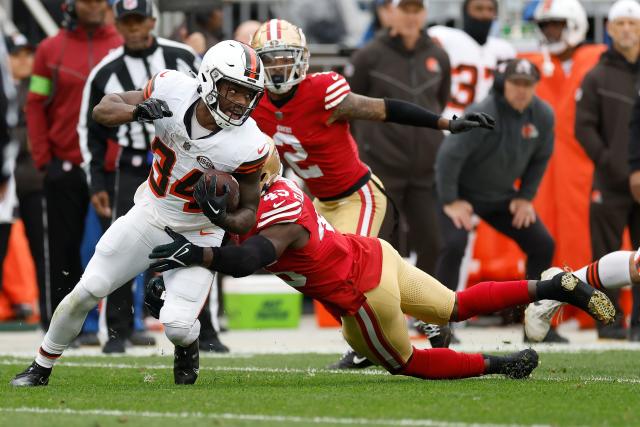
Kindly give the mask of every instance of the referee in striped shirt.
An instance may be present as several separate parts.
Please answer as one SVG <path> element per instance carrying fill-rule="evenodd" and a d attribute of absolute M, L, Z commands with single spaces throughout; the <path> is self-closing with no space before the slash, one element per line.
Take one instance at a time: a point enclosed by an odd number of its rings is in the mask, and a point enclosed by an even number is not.
<path fill-rule="evenodd" d="M 149 152 L 150 144 L 154 136 L 154 124 L 134 122 L 115 128 L 107 128 L 95 122 L 91 116 L 93 108 L 106 94 L 140 89 L 155 74 L 164 69 L 173 69 L 186 73 L 197 73 L 201 61 L 191 48 L 186 45 L 154 36 L 152 32 L 156 22 L 153 13 L 151 0 L 119 0 L 113 5 L 117 29 L 124 39 L 124 45 L 111 52 L 92 70 L 84 89 L 78 129 L 85 166 L 88 165 L 92 205 L 105 224 L 109 224 L 132 208 L 135 190 L 148 177 L 151 158 Z M 153 345 L 154 339 L 133 332 L 132 294 L 130 285 L 124 285 L 108 296 L 106 314 L 109 340 L 103 349 L 104 353 L 121 353 L 125 351 L 125 343 L 128 339 L 134 344 Z M 200 343 L 203 350 L 223 352 L 229 351 L 218 339 L 212 324 L 209 309 L 204 309 L 200 316 L 201 327 Z"/>

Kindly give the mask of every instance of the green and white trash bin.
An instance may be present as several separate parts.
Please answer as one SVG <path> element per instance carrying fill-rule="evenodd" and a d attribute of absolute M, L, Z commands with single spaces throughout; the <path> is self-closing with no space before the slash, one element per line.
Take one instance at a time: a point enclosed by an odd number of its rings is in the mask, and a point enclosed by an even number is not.
<path fill-rule="evenodd" d="M 297 328 L 300 320 L 302 307 L 302 294 L 272 274 L 256 274 L 247 277 L 236 278 L 225 276 L 222 281 L 224 296 L 224 307 L 228 322 L 229 329 Z"/>

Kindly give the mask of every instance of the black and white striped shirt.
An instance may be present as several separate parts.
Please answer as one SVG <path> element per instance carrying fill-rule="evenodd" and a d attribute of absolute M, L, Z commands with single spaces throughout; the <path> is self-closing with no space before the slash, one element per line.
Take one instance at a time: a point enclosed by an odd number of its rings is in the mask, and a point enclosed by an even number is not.
<path fill-rule="evenodd" d="M 83 156 L 85 165 L 89 170 L 92 193 L 106 189 L 105 168 L 105 157 L 109 140 L 115 141 L 122 147 L 146 153 L 154 136 L 153 124 L 133 122 L 114 128 L 109 128 L 95 122 L 91 116 L 93 109 L 106 94 L 122 92 L 141 89 L 152 76 L 164 69 L 174 69 L 188 74 L 192 72 L 197 73 L 201 61 L 196 53 L 187 45 L 162 38 L 155 38 L 153 44 L 147 49 L 140 51 L 131 51 L 122 46 L 109 53 L 91 72 L 85 85 L 79 119 L 78 128 L 80 146 Z"/>

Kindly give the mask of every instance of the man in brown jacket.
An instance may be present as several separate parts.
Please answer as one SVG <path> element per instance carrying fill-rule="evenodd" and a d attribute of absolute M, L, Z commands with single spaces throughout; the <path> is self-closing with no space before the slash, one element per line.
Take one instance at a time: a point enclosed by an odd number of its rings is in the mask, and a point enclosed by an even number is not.
<path fill-rule="evenodd" d="M 633 247 L 640 246 L 640 204 L 633 200 L 629 189 L 628 178 L 629 174 L 628 159 L 629 124 L 633 103 L 638 90 L 640 39 L 640 4 L 631 0 L 619 0 L 610 9 L 607 29 L 612 39 L 612 47 L 603 53 L 598 64 L 586 75 L 576 96 L 577 103 L 575 129 L 577 139 L 595 166 L 590 208 L 590 224 L 592 259 L 597 260 L 609 253 L 620 249 L 624 227 L 629 227 Z M 640 288 L 633 288 L 634 303 L 629 340 L 640 341 Z M 622 318 L 611 326 L 599 326 L 599 338 L 626 339 L 626 332 L 622 327 Z"/>
<path fill-rule="evenodd" d="M 378 35 L 353 56 L 350 83 L 353 92 L 375 98 L 396 98 L 415 103 L 438 114 L 442 112 L 449 98 L 450 84 L 450 66 L 447 54 L 425 32 L 427 13 L 423 0 L 393 0 L 393 28 Z M 368 122 L 355 122 L 354 131 L 363 160 L 382 181 L 387 192 L 398 208 L 409 229 L 410 245 L 417 253 L 417 267 L 426 272 L 433 274 L 438 253 L 438 240 L 436 206 L 434 195 L 434 166 L 437 150 L 443 138 L 442 131 L 386 123 Z M 379 237 L 391 242 L 395 247 L 399 246 L 398 236 L 393 236 L 393 211 L 389 209 Z"/>

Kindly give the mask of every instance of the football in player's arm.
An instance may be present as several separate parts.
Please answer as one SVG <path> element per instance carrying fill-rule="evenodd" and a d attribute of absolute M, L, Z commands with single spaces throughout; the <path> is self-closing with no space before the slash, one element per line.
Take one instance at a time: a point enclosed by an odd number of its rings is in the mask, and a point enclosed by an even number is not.
<path fill-rule="evenodd" d="M 255 223 L 255 216 L 259 201 L 259 180 L 261 167 L 268 154 L 253 162 L 242 164 L 233 175 L 238 182 L 240 190 L 240 199 L 238 209 L 232 213 L 227 211 L 228 191 L 221 195 L 216 195 L 214 191 L 210 191 L 203 177 L 194 185 L 193 196 L 205 215 L 216 225 L 232 233 L 241 234 L 248 232 Z M 154 78 L 148 82 L 148 89 L 106 95 L 93 110 L 93 119 L 106 126 L 114 127 L 134 121 L 149 122 L 173 116 L 165 100 L 145 96 L 145 93 L 151 93 Z M 197 103 L 195 110 L 198 122 L 207 129 L 214 133 L 221 129 L 216 123 L 204 102 L 200 99 Z M 217 89 L 226 93 L 230 98 L 240 101 L 253 95 L 248 90 L 238 85 L 234 86 L 224 80 L 220 86 L 231 86 Z"/>

